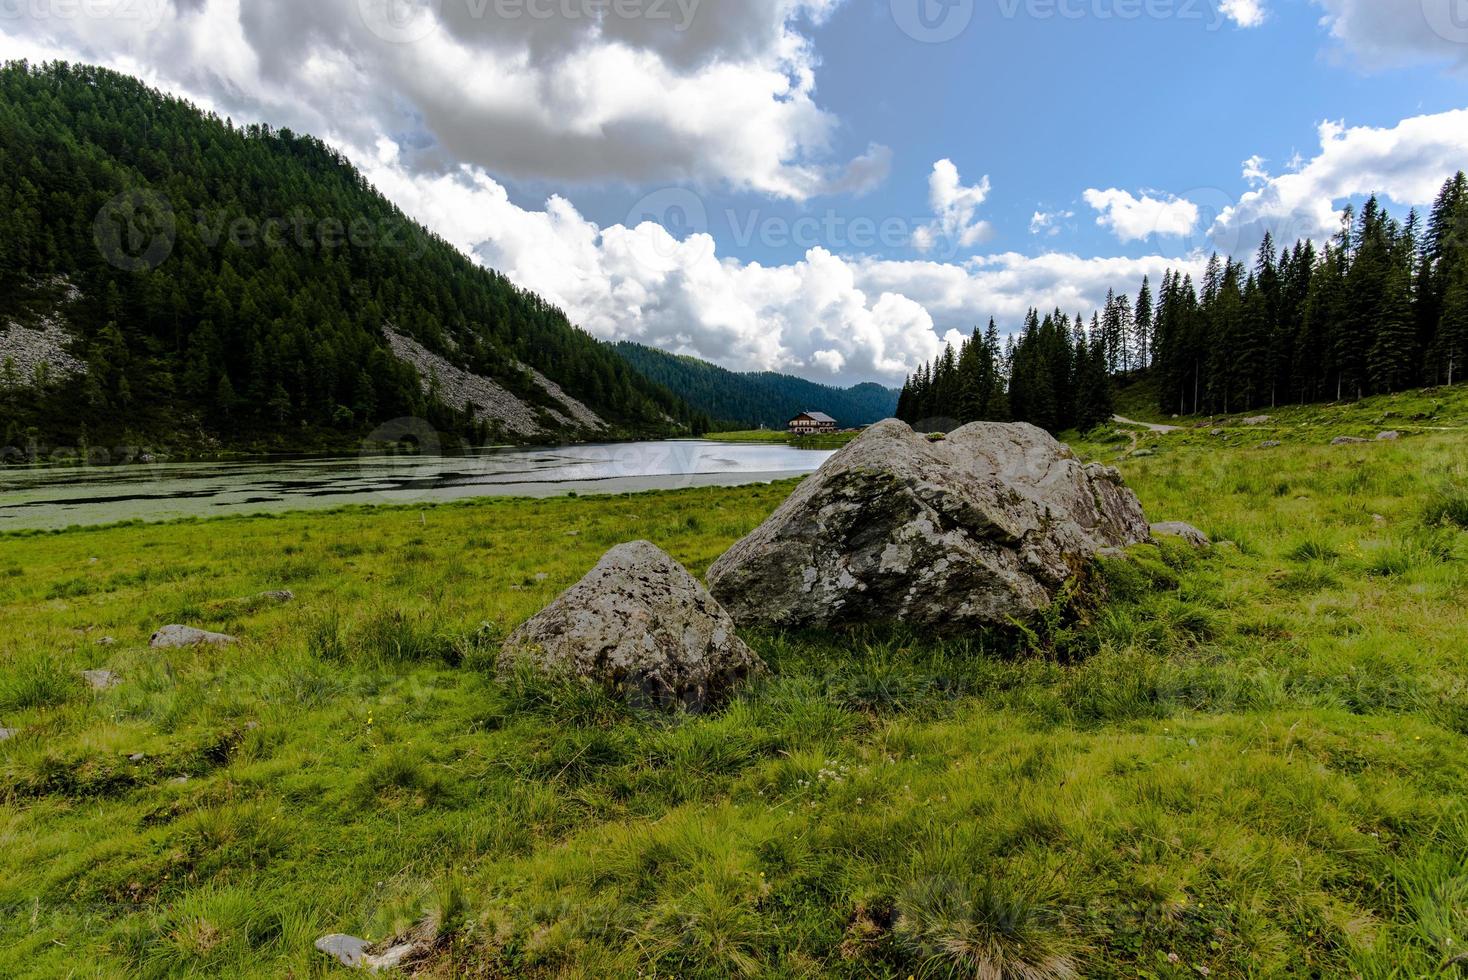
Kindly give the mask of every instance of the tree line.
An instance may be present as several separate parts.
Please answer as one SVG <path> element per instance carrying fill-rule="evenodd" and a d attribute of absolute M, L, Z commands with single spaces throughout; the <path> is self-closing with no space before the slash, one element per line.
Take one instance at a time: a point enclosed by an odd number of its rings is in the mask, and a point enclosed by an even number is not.
<path fill-rule="evenodd" d="M 556 408 L 525 367 L 535 368 L 626 432 L 671 432 L 691 414 L 682 400 L 642 377 L 607 346 L 570 323 L 559 308 L 473 262 L 380 196 L 346 158 L 315 138 L 264 126 L 239 126 L 117 73 L 93 67 L 15 62 L 0 69 L 0 321 L 60 313 L 76 336 L 72 352 L 87 365 L 83 376 L 21 391 L 0 377 L 0 434 L 8 445 L 35 439 L 63 442 L 137 434 L 219 442 L 348 440 L 384 421 L 414 415 L 471 443 L 504 436 L 476 422 L 474 406 L 447 404 L 387 347 L 385 330 L 396 329 L 467 370 L 492 378 L 532 405 Z M 110 254 L 107 235 L 144 253 Z M 157 255 L 145 252 L 152 233 L 167 234 Z"/>
<path fill-rule="evenodd" d="M 1444 184 L 1425 223 L 1414 209 L 1403 222 L 1394 219 L 1373 196 L 1359 209 L 1345 207 L 1339 232 L 1321 246 L 1307 239 L 1281 249 L 1267 232 L 1250 264 L 1213 254 L 1196 284 L 1188 272 L 1167 270 L 1156 292 L 1146 276 L 1135 298 L 1113 291 L 1092 317 L 1029 313 L 1021 331 L 1000 346 L 995 322 L 908 377 L 899 400 L 898 417 L 917 425 L 929 420 L 934 426 L 980 420 L 1028 421 L 1052 431 L 1092 428 L 1111 417 L 1114 381 L 1148 375 L 1155 378 L 1160 410 L 1171 415 L 1225 414 L 1289 404 L 1349 399 L 1462 381 L 1468 364 L 1468 180 L 1461 171 Z"/>
<path fill-rule="evenodd" d="M 896 404 L 897 392 L 870 382 L 843 389 L 773 372 L 735 372 L 692 357 L 676 355 L 630 342 L 620 342 L 614 348 L 644 376 L 670 389 L 701 415 L 700 423 L 706 431 L 784 427 L 799 411 L 818 410 L 833 416 L 842 427 L 858 427 L 891 417 Z"/>

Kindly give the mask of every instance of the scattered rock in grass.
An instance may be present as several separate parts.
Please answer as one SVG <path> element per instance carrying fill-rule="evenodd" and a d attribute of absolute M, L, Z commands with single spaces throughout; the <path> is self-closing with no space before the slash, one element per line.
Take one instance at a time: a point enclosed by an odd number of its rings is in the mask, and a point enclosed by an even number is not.
<path fill-rule="evenodd" d="M 1260 444 L 1260 449 L 1269 449 L 1281 447 L 1282 442 L 1275 440 L 1268 440 Z"/>
<path fill-rule="evenodd" d="M 102 646 L 111 646 L 116 644 L 116 639 L 110 636 L 103 636 L 97 640 L 97 645 Z"/>
<path fill-rule="evenodd" d="M 260 593 L 257 597 L 259 600 L 281 604 L 289 603 L 295 600 L 295 596 L 293 592 L 289 590 L 274 590 Z"/>
<path fill-rule="evenodd" d="M 1401 433 L 1396 431 L 1385 431 L 1380 433 L 1376 437 L 1377 441 L 1397 441 L 1401 439 Z"/>
<path fill-rule="evenodd" d="M 120 679 L 113 671 L 104 669 L 83 670 L 82 676 L 94 690 L 106 690 L 116 686 L 120 683 Z"/>
<path fill-rule="evenodd" d="M 550 578 L 549 573 L 541 572 L 535 575 L 534 578 L 537 583 L 542 583 L 546 581 Z"/>
<path fill-rule="evenodd" d="M 1210 540 L 1206 534 L 1192 525 L 1182 522 L 1164 522 L 1151 525 L 1151 532 L 1153 537 L 1165 536 L 1183 539 L 1195 548 L 1204 549 L 1210 547 Z"/>
<path fill-rule="evenodd" d="M 238 642 L 236 637 L 181 625 L 170 625 L 162 628 L 153 634 L 150 641 L 150 647 L 157 649 L 183 648 L 205 645 L 226 645 Z"/>
<path fill-rule="evenodd" d="M 1134 458 L 1147 458 L 1155 455 L 1152 450 L 1144 449 L 1138 449 L 1130 455 Z"/>
<path fill-rule="evenodd" d="M 1242 421 L 1242 425 L 1247 426 L 1257 426 L 1266 424 L 1271 421 L 1271 416 L 1265 415 L 1258 416 L 1247 418 Z"/>
<path fill-rule="evenodd" d="M 1387 523 L 1387 519 L 1385 516 L 1378 514 L 1373 514 L 1372 517 L 1373 522 L 1378 525 L 1383 525 Z"/>
<path fill-rule="evenodd" d="M 315 942 L 315 948 L 348 968 L 373 972 L 396 969 L 418 952 L 419 947 L 412 943 L 401 943 L 390 947 L 378 954 L 371 953 L 372 944 L 360 938 L 339 934 L 323 936 Z"/>
<path fill-rule="evenodd" d="M 954 431 L 943 443 L 932 444 L 898 420 L 887 420 L 871 427 L 806 480 L 769 520 L 716 561 L 707 574 L 711 590 L 739 624 L 806 629 L 892 621 L 943 632 L 1010 623 L 1050 606 L 1064 585 L 1102 547 L 1124 547 L 1147 540 L 1150 531 L 1138 500 L 1113 468 L 1083 462 L 1043 430 L 1027 424 L 974 423 Z"/>
<path fill-rule="evenodd" d="M 1331 442 L 1331 446 L 1340 446 L 1358 444 L 1365 444 L 1370 441 L 1363 438 L 1347 436 L 1340 436 L 1335 438 Z"/>
<path fill-rule="evenodd" d="M 357 969 L 367 966 L 367 952 L 371 944 L 360 938 L 339 934 L 333 934 L 319 938 L 314 944 L 316 949 L 349 968 Z"/>
<path fill-rule="evenodd" d="M 1216 437 L 1223 437 L 1227 435 L 1226 429 L 1220 428 L 1215 428 L 1211 430 L 1211 436 Z"/>
<path fill-rule="evenodd" d="M 0 728 L 0 742 L 7 741 L 15 737 L 19 734 L 19 730 L 7 728 Z"/>
<path fill-rule="evenodd" d="M 664 707 L 682 705 L 700 711 L 722 700 L 734 684 L 763 669 L 764 665 L 736 634 L 734 622 L 701 584 L 681 566 L 654 545 L 642 540 L 612 548 L 589 574 L 512 634 L 501 651 L 500 668 L 506 672 L 523 658 L 545 672 L 592 678 Z"/>

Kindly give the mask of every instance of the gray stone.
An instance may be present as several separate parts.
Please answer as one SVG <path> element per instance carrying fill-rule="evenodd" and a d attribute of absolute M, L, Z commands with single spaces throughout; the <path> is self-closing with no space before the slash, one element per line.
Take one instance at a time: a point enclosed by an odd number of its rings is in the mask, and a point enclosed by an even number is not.
<path fill-rule="evenodd" d="M 956 632 L 983 625 L 1005 625 L 1050 606 L 1063 586 L 1102 548 L 1127 546 L 1147 540 L 1150 531 L 1139 503 L 1115 469 L 1083 462 L 1044 431 L 1026 424 L 975 423 L 956 430 L 942 443 L 930 443 L 901 422 L 890 419 L 872 426 L 807 479 L 763 525 L 728 551 L 708 571 L 709 588 L 741 626 L 817 628 L 878 622 L 900 622 L 937 632 Z"/>
<path fill-rule="evenodd" d="M 1370 441 L 1362 438 L 1347 436 L 1335 437 L 1331 442 L 1331 446 L 1339 446 L 1359 444 L 1365 444 Z"/>
<path fill-rule="evenodd" d="M 116 639 L 110 636 L 103 636 L 97 640 L 97 645 L 102 646 L 111 646 L 116 644 Z"/>
<path fill-rule="evenodd" d="M 19 734 L 19 730 L 7 728 L 0 728 L 0 742 L 7 741 L 15 737 Z"/>
<path fill-rule="evenodd" d="M 83 670 L 83 677 L 94 690 L 105 690 L 120 684 L 120 679 L 113 671 L 104 669 Z"/>
<path fill-rule="evenodd" d="M 378 954 L 371 953 L 372 944 L 360 938 L 341 934 L 333 934 L 322 937 L 315 941 L 315 948 L 348 968 L 375 973 L 398 968 L 418 951 L 418 946 L 412 943 L 403 943 L 395 945 Z"/>
<path fill-rule="evenodd" d="M 1385 431 L 1378 434 L 1376 438 L 1379 441 L 1397 441 L 1401 439 L 1401 433 L 1396 431 Z"/>
<path fill-rule="evenodd" d="M 1211 436 L 1216 437 L 1223 437 L 1227 435 L 1226 429 L 1220 428 L 1215 428 L 1211 430 Z"/>
<path fill-rule="evenodd" d="M 335 959 L 344 966 L 354 969 L 367 967 L 369 943 L 365 940 L 359 938 L 341 934 L 332 934 L 317 939 L 314 945 L 317 950 Z"/>
<path fill-rule="evenodd" d="M 544 672 L 591 678 L 663 706 L 680 704 L 697 711 L 719 702 L 734 684 L 763 669 L 763 664 L 735 633 L 735 623 L 697 580 L 656 546 L 641 540 L 609 550 L 593 570 L 510 636 L 501 651 L 500 670 L 507 671 L 524 658 Z"/>
<path fill-rule="evenodd" d="M 1165 536 L 1183 539 L 1196 548 L 1203 549 L 1210 547 L 1210 540 L 1207 535 L 1192 525 L 1182 522 L 1164 522 L 1151 525 L 1151 532 L 1153 537 Z"/>
<path fill-rule="evenodd" d="M 1144 449 L 1138 449 L 1130 455 L 1134 458 L 1148 458 L 1155 455 L 1152 450 Z"/>
<path fill-rule="evenodd" d="M 1260 448 L 1265 449 L 1278 448 L 1283 444 L 1279 441 L 1275 440 L 1270 440 L 1261 443 Z"/>
<path fill-rule="evenodd" d="M 157 649 L 181 648 L 205 645 L 226 645 L 236 643 L 238 638 L 224 634 L 215 633 L 181 625 L 170 625 L 162 628 L 153 634 L 150 640 L 150 647 Z"/>
<path fill-rule="evenodd" d="M 1266 424 L 1271 421 L 1271 416 L 1265 415 L 1261 415 L 1244 419 L 1241 423 L 1245 426 L 1257 426 Z"/>
<path fill-rule="evenodd" d="M 288 590 L 274 590 L 260 593 L 257 598 L 264 601 L 283 604 L 292 602 L 295 598 L 294 592 Z"/>

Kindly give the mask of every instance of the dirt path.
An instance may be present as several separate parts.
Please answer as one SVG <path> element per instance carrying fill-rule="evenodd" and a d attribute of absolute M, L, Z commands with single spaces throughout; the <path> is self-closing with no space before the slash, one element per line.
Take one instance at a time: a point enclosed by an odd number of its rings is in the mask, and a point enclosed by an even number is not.
<path fill-rule="evenodd" d="M 1144 428 L 1157 433 L 1167 433 L 1181 431 L 1183 427 L 1141 422 L 1129 419 L 1115 414 L 1112 419 L 1116 423 Z"/>

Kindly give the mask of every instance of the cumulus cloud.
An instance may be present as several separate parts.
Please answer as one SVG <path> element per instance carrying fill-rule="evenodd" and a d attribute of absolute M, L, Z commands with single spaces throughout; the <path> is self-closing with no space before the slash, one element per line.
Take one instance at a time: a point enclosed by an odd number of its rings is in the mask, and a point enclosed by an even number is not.
<path fill-rule="evenodd" d="M 1256 188 L 1268 183 L 1271 178 L 1264 166 L 1267 162 L 1263 157 L 1256 154 L 1242 162 L 1242 177 L 1249 185 Z"/>
<path fill-rule="evenodd" d="M 1144 192 L 1140 198 L 1124 190 L 1112 188 L 1107 190 L 1089 189 L 1084 192 L 1084 198 L 1088 206 L 1099 212 L 1096 224 L 1111 230 L 1122 243 L 1142 240 L 1154 235 L 1169 236 L 1183 236 L 1189 234 L 1198 222 L 1199 208 L 1189 200 L 1171 197 L 1155 198 Z"/>
<path fill-rule="evenodd" d="M 991 188 L 988 176 L 982 177 L 977 185 L 963 186 L 957 166 L 949 158 L 935 162 L 929 178 L 929 200 L 935 217 L 933 222 L 918 229 L 913 236 L 913 245 L 921 252 L 931 251 L 940 240 L 955 248 L 970 248 L 988 238 L 993 231 L 988 222 L 978 219 L 977 211 L 987 198 Z"/>
<path fill-rule="evenodd" d="M 407 211 L 480 260 L 550 299 L 592 333 L 607 340 L 628 339 L 714 361 L 734 369 L 791 371 L 839 383 L 876 380 L 894 384 L 938 352 L 942 343 L 997 315 L 1006 327 L 1016 327 L 1030 306 L 1090 312 L 1111 288 L 1135 288 L 1145 273 L 1157 279 L 1166 267 L 1193 269 L 1194 258 L 1089 258 L 1060 254 L 1027 257 L 1012 253 L 952 262 L 839 256 L 826 247 L 810 247 L 799 261 L 773 266 L 721 257 L 714 239 L 701 232 L 678 239 L 656 222 L 598 227 L 562 198 L 552 196 L 541 210 L 522 209 L 511 202 L 504 188 L 477 167 L 426 180 L 401 169 L 396 147 L 385 142 L 373 153 L 363 154 L 365 175 Z"/>
<path fill-rule="evenodd" d="M 1423 61 L 1461 64 L 1468 60 L 1468 23 L 1461 0 L 1313 0 L 1325 11 L 1322 20 L 1333 38 L 1368 66 L 1383 67 Z"/>
<path fill-rule="evenodd" d="M 1262 0 L 1222 0 L 1218 10 L 1241 28 L 1252 28 L 1261 25 L 1266 20 L 1266 11 Z"/>
<path fill-rule="evenodd" d="M 1269 178 L 1221 212 L 1208 234 L 1220 248 L 1239 255 L 1250 250 L 1269 231 L 1279 243 L 1306 237 L 1323 238 L 1335 232 L 1340 224 L 1337 203 L 1352 197 L 1376 193 L 1403 207 L 1430 204 L 1446 179 L 1468 160 L 1468 109 L 1442 113 L 1408 118 L 1392 127 L 1347 127 L 1341 122 L 1327 122 L 1319 125 L 1320 153 L 1291 173 Z"/>
<path fill-rule="evenodd" d="M 705 181 L 797 200 L 829 191 L 865 191 L 885 177 L 891 153 L 876 146 L 848 165 L 830 159 L 834 118 L 814 101 L 816 55 L 803 29 L 826 18 L 839 0 L 747 0 L 736 5 L 699 0 L 563 0 L 549 4 L 524 0 L 139 0 L 85 7 L 86 15 L 60 16 L 61 4 L 34 6 L 39 15 L 6 19 L 7 47 L 59 53 L 129 71 L 215 107 L 364 145 L 386 132 L 402 146 L 404 164 L 424 173 L 441 172 L 468 161 L 506 178 L 563 182 L 651 182 Z"/>
<path fill-rule="evenodd" d="M 1032 216 L 1029 227 L 1031 234 L 1038 235 L 1057 236 L 1061 230 L 1061 223 L 1074 218 L 1074 212 L 1067 210 L 1048 212 L 1037 210 Z"/>

